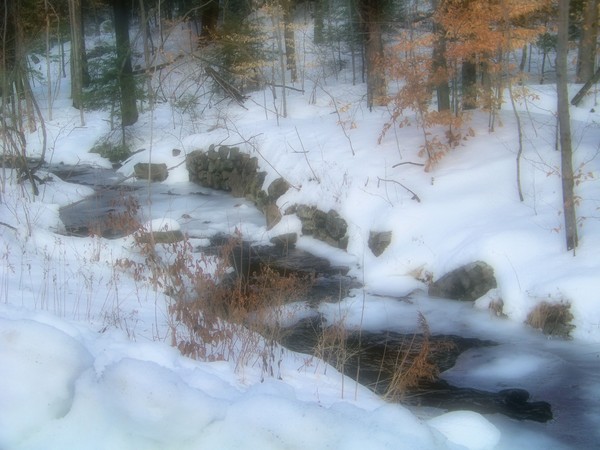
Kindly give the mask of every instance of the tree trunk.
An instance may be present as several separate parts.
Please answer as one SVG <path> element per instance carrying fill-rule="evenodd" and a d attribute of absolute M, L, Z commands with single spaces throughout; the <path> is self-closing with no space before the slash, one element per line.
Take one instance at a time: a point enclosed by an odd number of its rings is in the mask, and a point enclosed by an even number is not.
<path fill-rule="evenodd" d="M 367 80 L 367 103 L 369 108 L 378 105 L 384 105 L 387 90 L 383 66 L 384 55 L 382 34 L 383 6 L 381 0 L 359 0 L 359 11 L 362 28 L 365 53 Z"/>
<path fill-rule="evenodd" d="M 15 0 L 7 0 L 0 11 L 0 29 L 2 33 L 0 36 L 2 65 L 0 69 L 0 76 L 2 80 L 2 106 L 0 113 L 2 120 L 0 128 L 0 135 L 6 130 L 7 123 L 11 129 L 9 133 L 17 132 L 21 133 L 24 127 L 22 119 L 26 118 L 29 130 L 33 132 L 36 128 L 35 113 L 31 89 L 29 89 L 27 56 L 27 37 L 22 27 L 21 4 Z M 23 136 L 22 149 L 18 145 L 15 149 L 20 152 L 22 150 L 24 156 L 26 150 Z"/>
<path fill-rule="evenodd" d="M 117 68 L 119 76 L 120 97 L 122 126 L 128 126 L 137 122 L 138 118 L 138 112 L 136 102 L 136 86 L 134 77 L 132 72 L 130 38 L 129 37 L 129 19 L 131 12 L 131 4 L 129 1 L 113 0 L 114 23 L 117 53 Z"/>
<path fill-rule="evenodd" d="M 71 40 L 70 64 L 71 76 L 71 95 L 73 107 L 83 112 L 83 65 L 81 44 L 83 40 L 81 34 L 82 30 L 81 19 L 81 4 L 80 0 L 69 0 L 68 4 L 69 8 Z M 83 126 L 83 115 L 81 121 Z"/>
<path fill-rule="evenodd" d="M 525 67 L 527 63 L 528 53 L 528 47 L 526 43 L 522 48 L 520 66 L 519 64 L 519 69 L 520 73 L 525 71 Z"/>
<path fill-rule="evenodd" d="M 577 81 L 581 83 L 585 83 L 593 77 L 596 56 L 598 27 L 598 0 L 586 0 L 584 7 L 584 20 L 578 49 L 577 72 Z"/>
<path fill-rule="evenodd" d="M 450 90 L 448 80 L 448 76 L 446 54 L 446 43 L 445 32 L 441 25 L 436 21 L 434 21 L 433 29 L 435 36 L 432 58 L 433 84 L 436 91 L 438 108 L 439 112 L 450 110 Z M 432 9 L 437 12 L 438 4 L 438 0 L 432 0 Z"/>
<path fill-rule="evenodd" d="M 462 88 L 463 110 L 471 110 L 477 108 L 477 89 L 476 85 L 477 79 L 477 75 L 476 56 L 472 55 L 470 58 L 466 59 L 462 62 Z"/>
<path fill-rule="evenodd" d="M 293 2 L 290 0 L 284 0 L 282 4 L 284 20 L 284 36 L 287 68 L 290 72 L 291 82 L 297 82 L 297 66 L 296 61 L 295 38 L 293 18 Z"/>
<path fill-rule="evenodd" d="M 201 40 L 206 41 L 211 41 L 214 37 L 216 33 L 217 29 L 219 13 L 219 2 L 216 0 L 209 0 L 202 3 L 206 4 L 201 8 L 201 27 L 200 36 Z"/>
<path fill-rule="evenodd" d="M 0 113 L 0 119 L 2 119 L 2 125 L 4 125 L 4 120 L 7 116 L 6 110 L 11 103 L 13 82 L 15 78 L 14 74 L 16 69 L 16 38 L 17 40 L 16 25 L 17 21 L 16 16 L 16 6 L 13 0 L 7 0 L 1 10 L 2 14 L 0 17 L 3 22 L 0 24 L 2 33 L 0 37 L 0 53 L 1 57 L 0 78 L 2 83 L 0 87 L 0 94 L 2 98 Z"/>
<path fill-rule="evenodd" d="M 576 248 L 578 243 L 574 194 L 574 186 L 572 156 L 572 149 L 568 93 L 567 88 L 567 64 L 568 42 L 569 8 L 569 0 L 558 0 L 558 25 L 556 71 L 557 75 L 557 103 L 561 157 L 561 166 L 562 188 L 565 229 L 567 250 L 572 250 Z"/>
<path fill-rule="evenodd" d="M 79 37 L 80 41 L 79 46 L 81 63 L 82 79 L 82 87 L 86 88 L 90 86 L 91 81 L 91 77 L 89 71 L 89 66 L 87 57 L 86 53 L 85 38 L 85 30 L 84 15 L 83 10 L 81 7 L 81 0 L 77 0 L 80 2 L 79 15 L 80 30 Z"/>
<path fill-rule="evenodd" d="M 571 105 L 578 106 L 581 101 L 594 84 L 600 81 L 600 67 L 595 73 L 584 85 L 574 97 L 571 101 Z"/>
<path fill-rule="evenodd" d="M 314 33 L 313 40 L 315 44 L 322 44 L 324 41 L 324 26 L 325 6 L 326 8 L 325 2 L 328 0 L 314 0 Z"/>

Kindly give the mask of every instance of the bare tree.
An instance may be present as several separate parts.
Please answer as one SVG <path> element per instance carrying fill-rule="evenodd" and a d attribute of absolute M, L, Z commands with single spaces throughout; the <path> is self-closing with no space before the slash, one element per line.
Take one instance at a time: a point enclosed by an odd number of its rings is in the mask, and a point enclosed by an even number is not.
<path fill-rule="evenodd" d="M 569 0 L 558 0 L 558 25 L 556 71 L 557 75 L 557 103 L 561 157 L 561 168 L 563 203 L 567 251 L 574 250 L 578 244 L 574 191 L 574 183 L 572 157 L 572 148 L 568 92 L 567 87 L 567 64 L 568 42 L 569 12 Z"/>

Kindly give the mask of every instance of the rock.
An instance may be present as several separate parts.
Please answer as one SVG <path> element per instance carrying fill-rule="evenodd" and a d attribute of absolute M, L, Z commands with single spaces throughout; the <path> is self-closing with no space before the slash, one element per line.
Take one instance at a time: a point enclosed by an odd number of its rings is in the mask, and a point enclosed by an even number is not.
<path fill-rule="evenodd" d="M 264 212 L 266 217 L 267 227 L 268 230 L 272 229 L 277 223 L 279 223 L 282 217 L 281 213 L 279 209 L 275 203 L 270 203 L 266 205 Z"/>
<path fill-rule="evenodd" d="M 283 178 L 279 178 L 270 183 L 267 189 L 263 190 L 266 172 L 260 172 L 258 159 L 240 151 L 238 147 L 216 146 L 211 145 L 207 151 L 198 150 L 188 154 L 186 160 L 190 181 L 214 189 L 227 191 L 237 197 L 243 197 L 252 202 L 265 214 L 268 230 L 280 222 L 282 215 L 276 202 L 290 187 L 289 183 Z M 346 249 L 348 244 L 347 223 L 335 210 L 324 212 L 313 206 L 299 205 L 287 210 L 285 214 L 296 213 L 302 224 L 302 232 L 338 248 Z"/>
<path fill-rule="evenodd" d="M 332 209 L 328 211 L 325 220 L 325 230 L 328 236 L 335 241 L 339 242 L 343 240 L 346 235 L 347 229 L 347 223 L 336 211 Z"/>
<path fill-rule="evenodd" d="M 152 238 L 148 232 L 143 232 L 136 236 L 136 242 L 140 243 L 147 244 L 153 241 L 156 244 L 171 244 L 177 242 L 183 241 L 184 237 L 183 233 L 179 230 L 169 230 L 167 231 L 157 231 L 152 233 L 153 237 Z"/>
<path fill-rule="evenodd" d="M 466 301 L 474 301 L 486 294 L 489 290 L 498 287 L 494 274 L 493 268 L 483 261 L 478 261 L 461 267 L 445 275 L 430 285 L 428 294 L 431 296 Z"/>
<path fill-rule="evenodd" d="M 163 163 L 161 164 L 137 163 L 134 167 L 134 172 L 136 177 L 142 179 L 148 179 L 154 182 L 161 182 L 167 179 L 168 173 L 167 165 Z"/>
<path fill-rule="evenodd" d="M 297 241 L 297 233 L 287 233 L 280 235 L 276 236 L 270 239 L 270 242 L 276 246 L 285 249 L 289 249 L 294 248 Z"/>
<path fill-rule="evenodd" d="M 184 240 L 184 236 L 177 221 L 170 219 L 164 218 L 162 219 L 156 219 L 145 224 L 141 232 L 135 234 L 135 238 L 138 243 L 152 243 L 150 242 L 165 244 L 170 244 Z"/>
<path fill-rule="evenodd" d="M 334 209 L 326 213 L 313 206 L 297 205 L 286 210 L 286 214 L 295 213 L 302 223 L 302 230 L 303 234 L 312 236 L 335 247 L 342 249 L 346 249 L 348 244 L 347 229 L 347 223 Z"/>
<path fill-rule="evenodd" d="M 288 182 L 283 178 L 280 177 L 273 181 L 269 186 L 267 190 L 268 195 L 271 201 L 275 201 L 284 194 L 286 193 L 290 186 Z"/>
<path fill-rule="evenodd" d="M 370 231 L 368 243 L 369 248 L 376 257 L 380 256 L 385 250 L 391 242 L 392 236 L 392 231 L 378 232 Z"/>

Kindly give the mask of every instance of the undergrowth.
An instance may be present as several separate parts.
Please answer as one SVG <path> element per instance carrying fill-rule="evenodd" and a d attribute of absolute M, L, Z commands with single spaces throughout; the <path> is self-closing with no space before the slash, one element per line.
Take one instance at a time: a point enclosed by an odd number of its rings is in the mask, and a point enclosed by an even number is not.
<path fill-rule="evenodd" d="M 570 306 L 569 302 L 551 303 L 542 300 L 528 315 L 526 321 L 527 324 L 536 329 L 540 329 L 544 334 L 552 336 L 558 336 L 569 339 L 571 331 L 575 328 L 572 324 L 573 316 L 570 310 Z"/>
<path fill-rule="evenodd" d="M 170 301 L 167 307 L 171 344 L 179 349 L 183 355 L 203 361 L 233 361 L 237 370 L 247 366 L 261 368 L 263 376 L 280 376 L 280 366 L 283 356 L 283 348 L 279 344 L 281 329 L 279 325 L 283 314 L 282 306 L 291 298 L 298 298 L 310 285 L 312 280 L 292 274 L 282 274 L 268 267 L 264 267 L 248 276 L 238 276 L 231 267 L 232 255 L 239 247 L 239 237 L 230 239 L 220 250 L 220 254 L 216 256 L 195 252 L 188 239 L 168 244 L 156 244 L 153 239 L 147 239 L 148 230 L 140 230 L 134 235 L 144 261 L 120 260 L 119 264 L 139 278 L 144 278 L 169 296 Z"/>
<path fill-rule="evenodd" d="M 130 271 L 136 279 L 148 282 L 169 296 L 169 303 L 167 308 L 170 342 L 184 355 L 201 361 L 229 361 L 234 363 L 237 371 L 247 367 L 260 368 L 263 377 L 281 377 L 281 366 L 285 349 L 281 345 L 290 329 L 283 326 L 287 319 L 285 305 L 293 299 L 301 299 L 313 282 L 312 277 L 279 272 L 268 265 L 240 264 L 247 273 L 237 274 L 233 268 L 247 250 L 238 235 L 225 242 L 217 255 L 195 252 L 191 243 L 187 238 L 176 242 L 160 244 L 151 238 L 152 233 L 141 228 L 133 234 L 141 256 L 141 260 L 126 259 L 118 261 L 119 267 Z M 404 341 L 393 340 L 378 346 L 375 352 L 361 341 L 361 333 L 349 330 L 342 319 L 336 324 L 319 329 L 312 352 L 315 357 L 330 364 L 340 371 L 367 385 L 389 401 L 401 400 L 408 390 L 415 388 L 424 380 L 434 380 L 439 374 L 438 368 L 431 358 L 432 352 L 443 351 L 444 343 L 430 340 L 429 326 L 422 314 L 419 318 L 420 331 Z M 135 221 L 122 218 L 118 221 L 128 227 Z M 136 204 L 132 202 L 128 210 L 134 213 Z M 342 384 L 342 396 L 345 388 Z"/>

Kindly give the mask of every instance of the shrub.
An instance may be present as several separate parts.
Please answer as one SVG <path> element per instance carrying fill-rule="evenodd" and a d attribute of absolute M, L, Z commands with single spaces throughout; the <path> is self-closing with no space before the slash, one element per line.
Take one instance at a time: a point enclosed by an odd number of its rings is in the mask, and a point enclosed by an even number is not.
<path fill-rule="evenodd" d="M 92 153 L 96 153 L 103 157 L 108 159 L 113 163 L 120 163 L 124 161 L 131 156 L 132 153 L 128 145 L 122 143 L 116 144 L 109 141 L 106 141 L 95 144 L 94 147 L 89 151 Z"/>
<path fill-rule="evenodd" d="M 152 241 L 138 242 L 146 260 L 145 266 L 150 267 L 152 273 L 148 280 L 169 295 L 172 301 L 168 307 L 171 325 L 171 343 L 185 355 L 196 359 L 208 361 L 222 360 L 233 361 L 238 369 L 248 366 L 258 365 L 262 370 L 263 376 L 280 376 L 278 370 L 283 349 L 279 344 L 281 331 L 280 322 L 284 319 L 282 306 L 290 299 L 299 297 L 313 283 L 311 279 L 292 274 L 280 273 L 268 267 L 264 267 L 248 276 L 238 276 L 233 273 L 230 264 L 232 252 L 239 248 L 238 241 L 234 239 L 224 245 L 218 257 L 204 254 L 199 259 L 188 240 L 157 246 Z M 164 255 L 158 255 L 158 248 L 164 249 Z M 140 266 L 132 264 L 134 270 Z"/>

